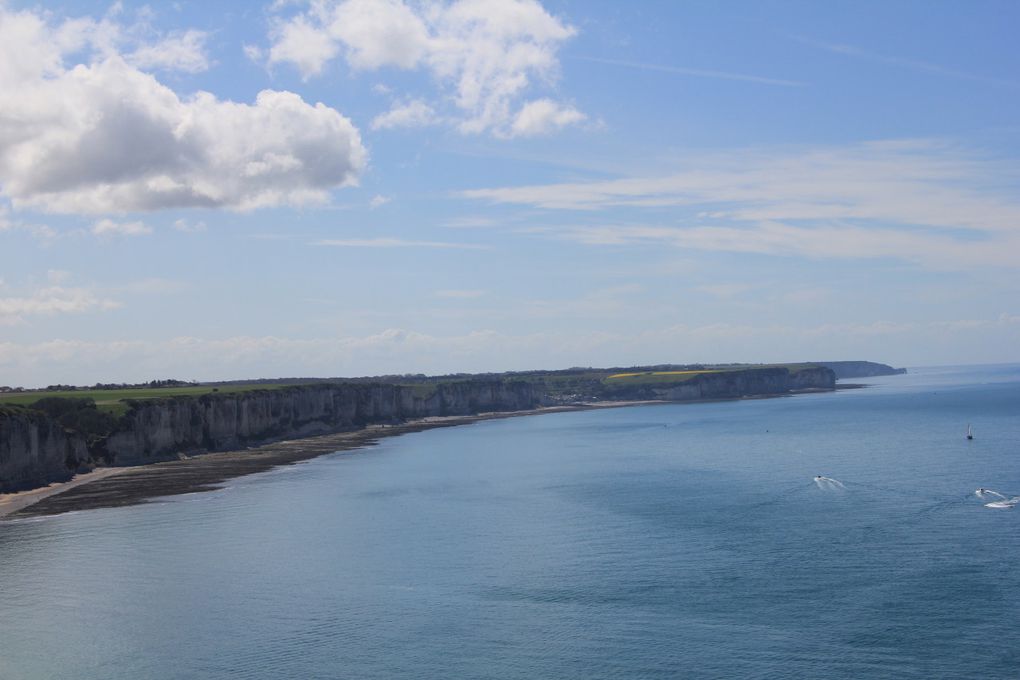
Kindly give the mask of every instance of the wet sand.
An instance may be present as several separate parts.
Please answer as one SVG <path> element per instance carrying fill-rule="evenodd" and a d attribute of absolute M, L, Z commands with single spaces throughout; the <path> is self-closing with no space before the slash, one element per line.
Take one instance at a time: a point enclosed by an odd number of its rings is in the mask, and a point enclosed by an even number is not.
<path fill-rule="evenodd" d="M 0 518 L 16 513 L 29 506 L 36 504 L 49 497 L 66 492 L 76 487 L 120 474 L 129 470 L 130 468 L 100 468 L 88 473 L 77 474 L 70 480 L 66 482 L 55 482 L 44 487 L 23 491 L 4 494 L 0 494 Z"/>

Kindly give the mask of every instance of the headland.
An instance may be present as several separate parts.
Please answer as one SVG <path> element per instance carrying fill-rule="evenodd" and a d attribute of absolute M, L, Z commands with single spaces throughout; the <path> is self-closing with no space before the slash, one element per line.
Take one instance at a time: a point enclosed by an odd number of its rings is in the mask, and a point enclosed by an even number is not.
<path fill-rule="evenodd" d="M 154 497 L 214 489 L 225 480 L 334 452 L 372 446 L 379 438 L 493 418 L 646 403 L 769 397 L 836 389 L 836 373 L 822 364 L 738 365 L 678 365 L 444 376 L 387 376 L 368 379 L 266 381 L 148 388 L 76 389 L 63 386 L 58 390 L 0 395 L 0 492 L 0 516 L 53 514 L 75 510 L 133 504 Z"/>

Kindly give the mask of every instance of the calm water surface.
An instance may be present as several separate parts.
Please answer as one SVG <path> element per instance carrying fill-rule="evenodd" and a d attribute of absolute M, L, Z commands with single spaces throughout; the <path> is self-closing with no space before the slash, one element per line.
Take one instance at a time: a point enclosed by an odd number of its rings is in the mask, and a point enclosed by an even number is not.
<path fill-rule="evenodd" d="M 873 379 L 869 389 L 768 400 L 640 407 L 500 420 L 394 438 L 361 453 L 343 453 L 231 482 L 225 490 L 158 501 L 147 505 L 0 523 L 0 677 L 101 679 L 224 678 L 850 678 L 1017 677 L 1020 666 L 1020 510 L 988 510 L 973 493 L 979 486 L 1020 495 L 1020 366 L 918 370 L 912 375 Z M 846 491 L 818 488 L 811 479 L 820 474 L 842 481 Z M 967 423 L 973 423 L 976 440 L 964 440 Z"/>

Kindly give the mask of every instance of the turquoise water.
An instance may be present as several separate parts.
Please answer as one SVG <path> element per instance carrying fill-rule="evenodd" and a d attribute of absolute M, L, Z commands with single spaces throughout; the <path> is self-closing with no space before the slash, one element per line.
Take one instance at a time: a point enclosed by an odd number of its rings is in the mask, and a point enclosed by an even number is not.
<path fill-rule="evenodd" d="M 979 486 L 1020 495 L 1020 366 L 918 370 L 911 375 L 872 379 L 868 389 L 767 400 L 635 407 L 491 421 L 388 439 L 369 451 L 338 454 L 234 481 L 223 491 L 178 497 L 140 506 L 0 523 L 0 678 L 146 679 L 155 678 L 849 678 L 1015 677 L 1020 664 L 1020 525 L 1020 510 L 988 510 L 973 493 Z M 840 480 L 846 490 L 818 488 L 815 474 Z M 973 423 L 976 440 L 964 440 L 967 423 Z"/>

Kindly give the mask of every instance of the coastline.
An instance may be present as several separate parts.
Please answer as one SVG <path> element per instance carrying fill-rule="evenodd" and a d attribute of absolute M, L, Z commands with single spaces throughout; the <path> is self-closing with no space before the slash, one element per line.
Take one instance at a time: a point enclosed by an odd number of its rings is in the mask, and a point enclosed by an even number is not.
<path fill-rule="evenodd" d="M 429 417 L 392 425 L 373 425 L 364 428 L 298 439 L 278 441 L 240 450 L 208 453 L 174 460 L 129 467 L 105 467 L 36 489 L 0 495 L 0 520 L 45 516 L 83 510 L 125 506 L 143 503 L 153 498 L 215 490 L 227 480 L 311 459 L 329 453 L 367 448 L 384 438 L 444 427 L 463 425 L 486 420 L 667 402 L 655 401 L 609 402 L 543 407 L 521 411 L 484 413 L 475 415 Z"/>
<path fill-rule="evenodd" d="M 0 494 L 0 519 L 15 514 L 25 508 L 38 503 L 49 497 L 64 493 L 74 488 L 120 474 L 132 468 L 103 467 L 87 473 L 76 474 L 72 479 L 64 482 L 55 482 L 43 487 L 22 491 Z"/>
<path fill-rule="evenodd" d="M 140 504 L 154 498 L 216 490 L 225 482 L 231 479 L 305 461 L 330 453 L 368 448 L 384 438 L 444 427 L 463 425 L 488 420 L 558 413 L 672 403 L 699 403 L 794 396 L 800 394 L 836 391 L 807 389 L 789 393 L 679 402 L 656 400 L 590 402 L 544 407 L 520 411 L 494 412 L 463 416 L 435 416 L 389 425 L 373 425 L 363 428 L 297 439 L 277 441 L 239 450 L 206 453 L 174 460 L 127 467 L 104 467 L 79 475 L 66 482 L 57 482 L 41 488 L 0 495 L 0 520 L 47 516 L 82 510 L 116 507 Z"/>

